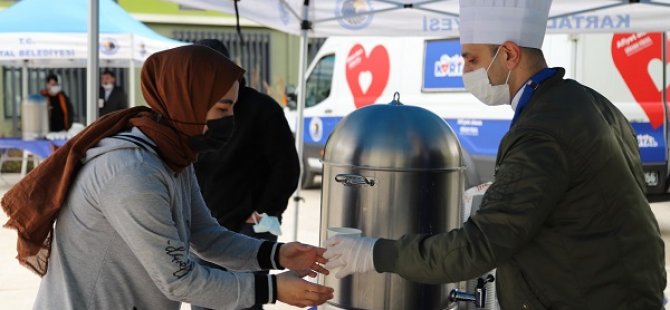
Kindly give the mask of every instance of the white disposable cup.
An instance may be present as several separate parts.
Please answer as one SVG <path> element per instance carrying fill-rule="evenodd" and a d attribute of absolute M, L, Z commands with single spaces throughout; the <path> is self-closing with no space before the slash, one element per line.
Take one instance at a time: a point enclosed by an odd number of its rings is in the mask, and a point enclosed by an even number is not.
<path fill-rule="evenodd" d="M 348 227 L 329 227 L 327 230 L 327 239 L 331 238 L 335 236 L 344 236 L 359 237 L 362 235 L 362 231 L 359 229 Z"/>

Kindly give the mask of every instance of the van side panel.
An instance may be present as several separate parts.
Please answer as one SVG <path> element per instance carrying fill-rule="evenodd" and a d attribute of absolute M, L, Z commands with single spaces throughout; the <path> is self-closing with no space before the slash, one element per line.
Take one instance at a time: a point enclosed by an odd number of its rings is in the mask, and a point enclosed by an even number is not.
<path fill-rule="evenodd" d="M 384 104 L 391 101 L 395 92 L 399 92 L 402 104 L 421 106 L 441 116 L 458 135 L 463 149 L 474 160 L 481 182 L 492 179 L 494 162 L 500 140 L 508 130 L 513 113 L 509 106 L 490 107 L 481 103 L 462 88 L 462 62 L 458 40 L 453 38 L 428 39 L 418 38 L 361 37 L 331 37 L 325 42 L 316 59 L 329 55 L 335 55 L 330 96 L 305 109 L 305 149 L 313 171 L 320 173 L 321 152 L 329 135 L 341 119 L 354 110 L 372 104 Z M 669 91 L 667 55 L 663 55 L 663 43 L 670 45 L 663 33 L 621 33 L 609 34 L 548 35 L 544 42 L 543 51 L 549 65 L 565 67 L 567 78 L 573 78 L 607 96 L 627 117 L 636 132 L 650 193 L 666 192 L 668 157 L 666 107 L 663 101 L 663 92 Z M 314 63 L 309 70 L 314 70 Z"/>
<path fill-rule="evenodd" d="M 638 33 L 592 34 L 576 36 L 579 47 L 577 58 L 581 60 L 579 76 L 584 84 L 598 91 L 613 102 L 627 117 L 636 133 L 649 194 L 661 193 L 667 190 L 667 133 L 666 106 L 663 101 L 663 90 L 667 91 L 667 86 L 662 86 L 664 73 L 667 69 L 663 64 L 663 33 Z"/>

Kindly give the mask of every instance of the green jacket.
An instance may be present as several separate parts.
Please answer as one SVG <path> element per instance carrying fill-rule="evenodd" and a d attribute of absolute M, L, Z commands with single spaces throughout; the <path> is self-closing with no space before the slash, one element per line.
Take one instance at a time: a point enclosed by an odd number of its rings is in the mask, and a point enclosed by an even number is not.
<path fill-rule="evenodd" d="M 623 114 L 599 93 L 572 80 L 563 79 L 564 70 L 557 67 L 558 73 L 540 85 L 515 124 L 501 141 L 496 162 L 495 180 L 484 196 L 479 212 L 471 217 L 461 228 L 435 235 L 406 235 L 398 240 L 379 239 L 374 248 L 374 265 L 378 272 L 394 272 L 409 280 L 427 283 L 441 283 L 456 282 L 474 278 L 497 267 L 497 295 L 503 309 L 661 309 L 666 279 L 664 264 L 664 246 L 657 223 L 645 196 L 645 186 L 635 134 Z"/>

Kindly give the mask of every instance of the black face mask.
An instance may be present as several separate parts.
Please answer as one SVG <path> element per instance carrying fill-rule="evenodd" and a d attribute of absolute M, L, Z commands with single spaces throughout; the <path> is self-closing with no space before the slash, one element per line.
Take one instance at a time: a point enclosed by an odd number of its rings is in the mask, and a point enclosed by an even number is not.
<path fill-rule="evenodd" d="M 199 153 L 215 151 L 220 149 L 229 141 L 233 134 L 234 130 L 234 116 L 227 116 L 222 118 L 213 120 L 207 121 L 208 130 L 203 134 L 195 136 L 189 138 L 190 145 L 194 151 Z"/>

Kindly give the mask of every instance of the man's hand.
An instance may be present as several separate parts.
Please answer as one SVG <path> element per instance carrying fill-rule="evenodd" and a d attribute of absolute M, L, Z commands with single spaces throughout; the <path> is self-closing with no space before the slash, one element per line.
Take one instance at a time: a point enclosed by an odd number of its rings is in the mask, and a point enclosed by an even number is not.
<path fill-rule="evenodd" d="M 329 270 L 340 268 L 335 274 L 335 277 L 339 279 L 356 272 L 365 272 L 374 270 L 373 251 L 377 238 L 364 237 L 336 236 L 325 241 L 326 247 L 326 252 L 322 255 L 329 261 L 325 266 Z"/>
<path fill-rule="evenodd" d="M 297 242 L 290 242 L 281 246 L 279 256 L 279 264 L 290 270 L 294 270 L 312 277 L 316 277 L 317 272 L 326 275 L 330 274 L 328 270 L 324 268 L 321 264 L 325 264 L 327 261 L 323 256 L 325 249 Z"/>
<path fill-rule="evenodd" d="M 277 298 L 278 300 L 291 305 L 299 307 L 309 307 L 323 304 L 325 302 L 333 298 L 333 289 L 325 286 L 303 280 L 298 275 L 291 271 L 287 271 L 276 275 L 277 279 Z"/>

